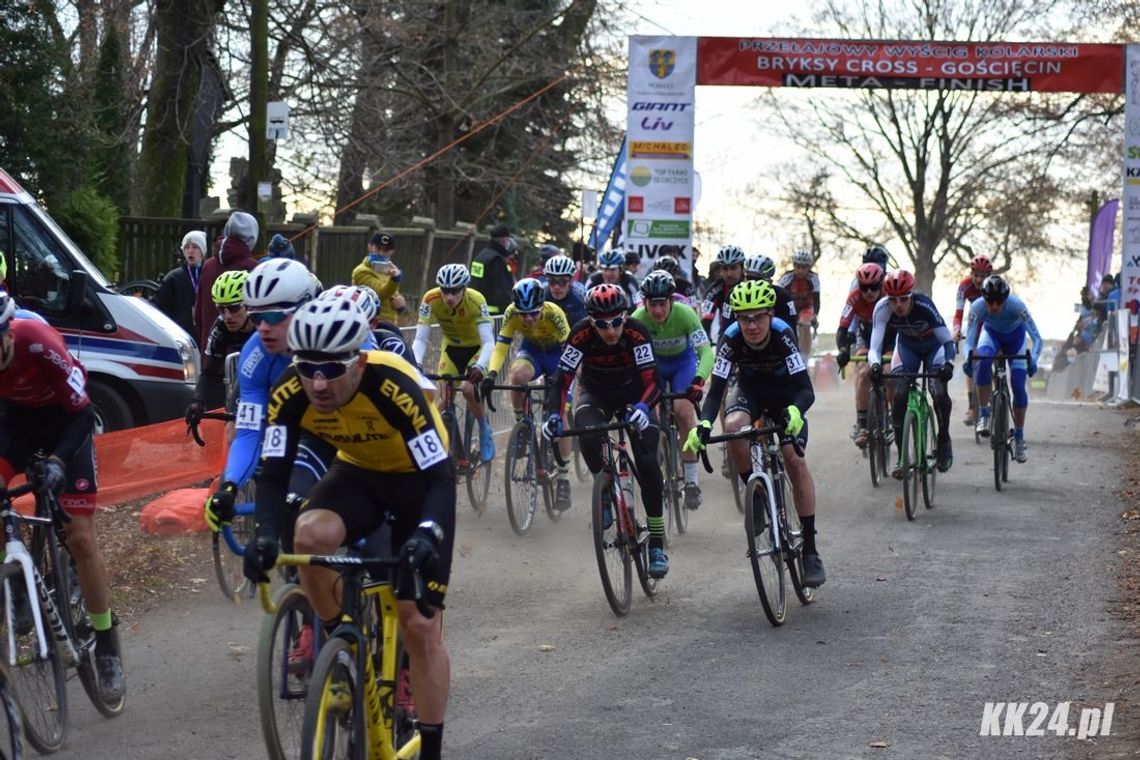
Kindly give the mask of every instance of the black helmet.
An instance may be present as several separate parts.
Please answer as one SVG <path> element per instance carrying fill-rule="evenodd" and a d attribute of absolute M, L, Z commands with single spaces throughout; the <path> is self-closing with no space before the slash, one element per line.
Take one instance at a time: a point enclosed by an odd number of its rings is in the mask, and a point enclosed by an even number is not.
<path fill-rule="evenodd" d="M 656 261 L 653 267 L 655 271 L 665 271 L 675 278 L 680 272 L 680 267 L 679 263 L 675 257 L 671 255 L 662 255 Z"/>
<path fill-rule="evenodd" d="M 999 275 L 991 275 L 983 281 L 981 288 L 982 294 L 986 302 L 991 302 L 1004 303 L 1008 298 L 1010 294 L 1010 288 L 1007 282 Z"/>
<path fill-rule="evenodd" d="M 675 281 L 669 272 L 662 270 L 656 270 L 647 275 L 641 284 L 641 292 L 647 300 L 656 299 L 669 299 L 676 291 Z"/>
<path fill-rule="evenodd" d="M 624 256 L 624 263 L 626 266 L 639 265 L 641 259 L 640 254 L 632 250 L 626 250 Z"/>
<path fill-rule="evenodd" d="M 889 255 L 885 247 L 879 244 L 873 244 L 865 250 L 862 260 L 863 263 L 873 263 L 877 264 L 882 268 L 884 272 L 888 271 L 888 267 Z"/>

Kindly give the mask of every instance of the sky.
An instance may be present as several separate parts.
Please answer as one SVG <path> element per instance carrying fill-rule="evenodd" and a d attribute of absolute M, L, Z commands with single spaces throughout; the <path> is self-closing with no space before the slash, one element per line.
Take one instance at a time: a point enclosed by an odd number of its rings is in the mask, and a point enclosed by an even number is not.
<path fill-rule="evenodd" d="M 760 91 L 752 87 L 697 87 L 694 167 L 700 177 L 701 196 L 694 210 L 695 220 L 725 231 L 725 241 L 698 241 L 706 262 L 721 244 L 738 244 L 748 253 L 763 253 L 772 257 L 783 272 L 795 247 L 793 228 L 779 229 L 768 219 L 758 220 L 740 203 L 746 185 L 768 175 L 775 164 L 794 159 L 795 147 L 765 134 L 763 108 L 754 104 Z M 728 0 L 637 2 L 628 3 L 635 18 L 632 34 L 646 35 L 739 36 L 773 36 L 797 33 L 807 27 L 812 0 L 803 3 L 743 2 Z M 1037 267 L 1032 282 L 1024 265 L 1015 267 L 1007 276 L 1014 291 L 1024 297 L 1045 339 L 1064 340 L 1075 322 L 1074 306 L 1085 278 L 1087 223 L 1078 221 L 1057 228 L 1057 234 L 1073 244 L 1080 257 Z M 861 261 L 862 247 L 854 245 L 851 250 L 826 252 L 819 268 L 822 288 L 820 328 L 830 332 L 836 324 L 854 270 Z M 936 281 L 932 296 L 948 323 L 952 319 L 957 284 L 967 273 L 950 267 Z M 898 241 L 882 241 L 899 259 L 903 253 Z M 1112 272 L 1118 270 L 1120 258 L 1118 234 Z M 853 197 L 851 207 L 866 205 Z"/>

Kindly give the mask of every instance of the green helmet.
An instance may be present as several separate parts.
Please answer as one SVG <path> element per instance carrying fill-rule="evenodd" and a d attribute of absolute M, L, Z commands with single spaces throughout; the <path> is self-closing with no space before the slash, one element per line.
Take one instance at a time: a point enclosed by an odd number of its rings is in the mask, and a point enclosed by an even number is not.
<path fill-rule="evenodd" d="M 211 297 L 215 304 L 222 305 L 229 305 L 243 303 L 243 286 L 249 273 L 244 270 L 232 270 L 221 273 L 215 281 L 211 289 Z"/>
<path fill-rule="evenodd" d="M 746 311 L 772 308 L 776 302 L 776 294 L 774 288 L 769 282 L 762 280 L 746 280 L 736 285 L 731 292 L 729 300 L 734 312 Z"/>

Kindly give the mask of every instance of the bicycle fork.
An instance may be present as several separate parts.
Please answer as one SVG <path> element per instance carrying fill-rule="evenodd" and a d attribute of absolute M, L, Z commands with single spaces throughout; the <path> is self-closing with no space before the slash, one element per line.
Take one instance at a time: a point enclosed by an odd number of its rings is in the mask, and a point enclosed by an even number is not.
<path fill-rule="evenodd" d="M 782 552 L 782 545 L 783 537 L 778 514 L 778 509 L 772 477 L 765 468 L 754 469 L 753 478 L 757 478 L 762 481 L 767 494 L 767 507 L 769 524 L 771 528 L 772 541 L 774 551 L 778 553 Z"/>
<path fill-rule="evenodd" d="M 20 540 L 11 540 L 6 543 L 6 563 L 15 562 L 21 565 L 26 595 L 32 610 L 34 627 L 36 632 L 39 657 L 44 658 L 48 656 L 48 640 L 41 608 L 46 610 L 53 638 L 58 645 L 63 663 L 68 668 L 75 667 L 79 661 L 79 655 L 69 637 L 54 601 L 48 591 L 42 576 L 34 570 L 31 555 Z M 9 580 L 5 581 L 6 621 L 8 629 L 9 665 L 15 666 L 16 648 L 15 644 L 14 607 Z M 32 598 L 39 598 L 41 605 L 30 604 Z"/>

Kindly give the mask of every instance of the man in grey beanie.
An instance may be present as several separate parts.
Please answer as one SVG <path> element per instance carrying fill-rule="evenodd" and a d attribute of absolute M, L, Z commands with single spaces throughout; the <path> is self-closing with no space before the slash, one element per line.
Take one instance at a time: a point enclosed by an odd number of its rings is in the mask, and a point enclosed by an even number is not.
<path fill-rule="evenodd" d="M 198 334 L 194 327 L 193 310 L 203 261 L 207 248 L 205 231 L 194 230 L 185 234 L 182 240 L 181 252 L 183 263 L 165 274 L 153 299 L 154 304 L 188 333 L 197 340 Z"/>
<path fill-rule="evenodd" d="M 251 214 L 241 211 L 234 211 L 226 222 L 220 248 L 217 255 L 206 260 L 202 267 L 196 298 L 194 313 L 194 323 L 199 347 L 205 347 L 209 332 L 219 314 L 211 296 L 213 283 L 222 272 L 236 270 L 252 271 L 258 263 L 253 254 L 253 248 L 257 243 L 259 231 L 257 219 Z"/>

